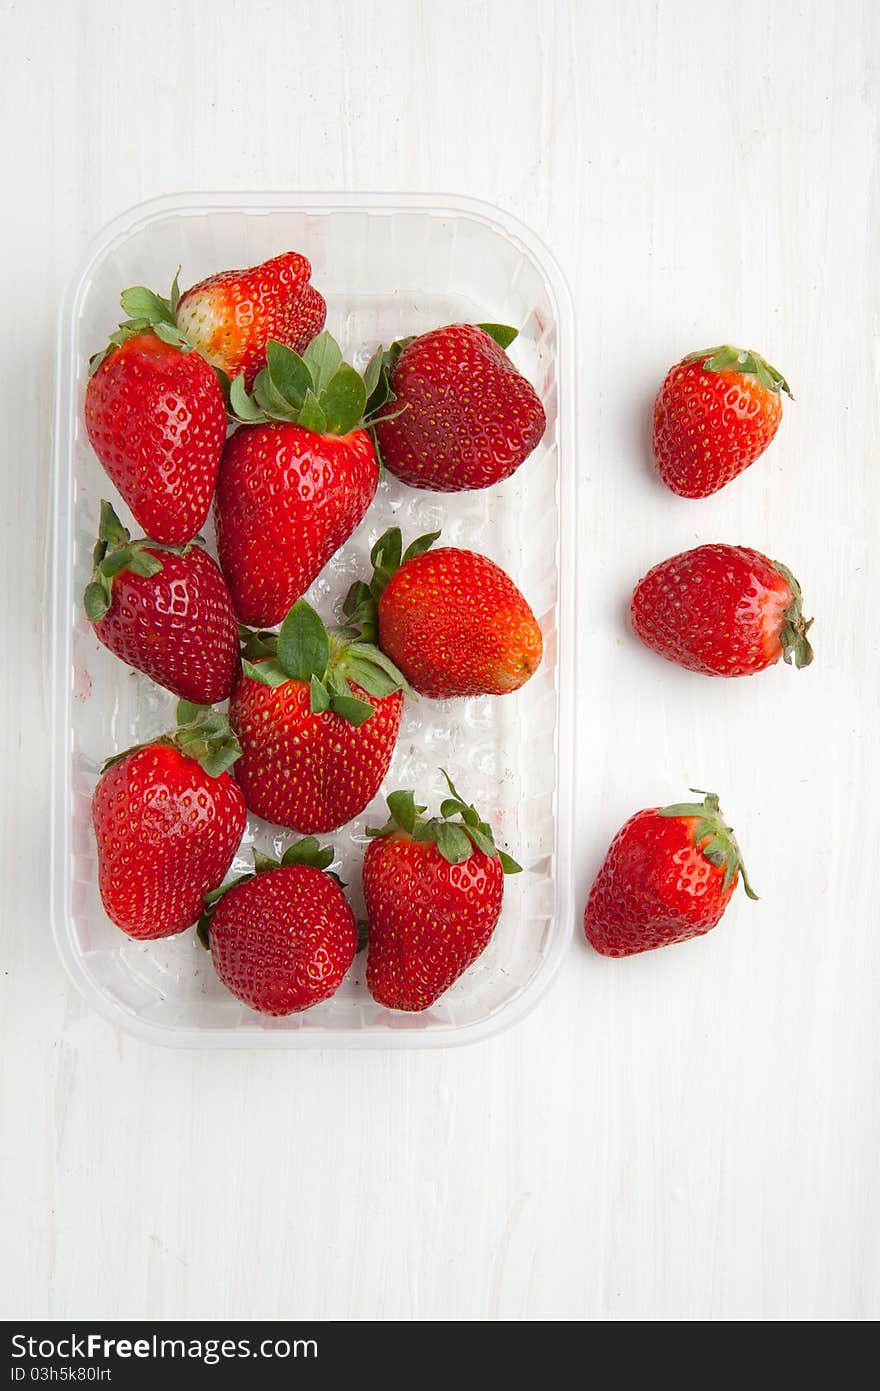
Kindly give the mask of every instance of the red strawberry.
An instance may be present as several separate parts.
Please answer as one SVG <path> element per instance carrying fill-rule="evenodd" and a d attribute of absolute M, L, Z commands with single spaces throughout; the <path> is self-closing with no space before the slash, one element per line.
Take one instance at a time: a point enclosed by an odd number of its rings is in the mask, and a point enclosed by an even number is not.
<path fill-rule="evenodd" d="M 336 874 L 324 872 L 335 857 L 332 848 L 321 848 L 312 837 L 290 846 L 279 864 L 259 852 L 254 852 L 255 871 L 208 895 L 209 908 L 199 927 L 199 936 L 209 948 L 217 975 L 230 992 L 253 1009 L 271 1016 L 285 1016 L 311 1007 L 333 996 L 351 966 L 357 949 L 357 926 Z"/>
<path fill-rule="evenodd" d="M 702 546 L 675 556 L 655 566 L 637 585 L 630 605 L 634 631 L 652 650 L 688 669 L 711 675 L 738 676 L 757 673 L 782 658 L 799 669 L 809 664 L 813 656 L 807 633 L 813 621 L 803 619 L 801 587 L 789 569 L 752 549 L 718 544 Z"/>
<path fill-rule="evenodd" d="M 182 544 L 194 538 L 208 517 L 226 432 L 226 414 L 222 391 L 213 370 L 198 353 L 181 349 L 179 335 L 173 343 L 150 331 L 137 331 L 125 325 L 112 337 L 110 346 L 91 377 L 86 390 L 85 419 L 89 439 L 101 463 L 147 536 L 164 544 Z"/>
<path fill-rule="evenodd" d="M 518 689 L 536 670 L 542 657 L 542 638 L 538 623 L 520 591 L 500 567 L 483 555 L 455 548 L 429 549 L 439 532 L 419 537 L 401 557 L 402 541 L 400 528 L 390 528 L 378 541 L 370 554 L 375 568 L 372 584 L 355 583 L 347 597 L 344 611 L 356 622 L 369 624 L 372 635 L 378 626 L 378 643 L 418 693 L 434 698 L 503 694 Z"/>
<path fill-rule="evenodd" d="M 84 594 L 84 607 L 98 639 L 125 663 L 147 674 L 153 681 L 196 705 L 210 705 L 229 698 L 241 671 L 238 630 L 231 599 L 219 568 L 207 553 L 194 543 L 172 549 L 143 540 L 133 542 L 109 503 L 102 500 L 99 538 L 94 551 L 94 575 Z"/>
<path fill-rule="evenodd" d="M 628 821 L 615 837 L 592 887 L 586 907 L 584 925 L 587 939 L 601 955 L 629 956 L 706 933 L 719 922 L 741 876 L 747 896 L 755 900 L 732 830 L 722 820 L 717 795 L 701 793 L 704 802 L 641 810 Z"/>
<path fill-rule="evenodd" d="M 243 373 L 248 389 L 266 363 L 266 345 L 270 338 L 301 353 L 324 326 L 327 306 L 321 294 L 310 285 L 311 265 L 305 256 L 291 250 L 250 269 L 221 272 L 199 282 L 180 297 L 175 318 L 180 329 L 211 365 L 222 370 L 230 378 Z"/>
<path fill-rule="evenodd" d="M 383 460 L 390 471 L 410 486 L 450 492 L 487 487 L 510 476 L 536 447 L 545 432 L 546 420 L 542 402 L 529 382 L 517 372 L 504 350 L 516 335 L 515 331 L 498 325 L 457 324 L 437 329 L 394 345 L 385 356 L 387 385 L 376 399 L 381 403 L 390 386 L 391 401 L 376 421 L 376 434 Z"/>
<path fill-rule="evenodd" d="M 196 922 L 203 908 L 203 895 L 217 886 L 228 871 L 246 824 L 244 798 L 226 769 L 238 755 L 238 746 L 223 715 L 191 709 L 183 701 L 177 713 L 182 725 L 169 735 L 108 760 L 92 799 L 92 817 L 97 841 L 99 890 L 108 917 L 130 937 L 147 940 L 175 935 Z"/>
<path fill-rule="evenodd" d="M 257 378 L 253 399 L 246 395 L 239 377 L 233 384 L 230 402 L 245 426 L 234 433 L 226 448 L 219 476 L 215 512 L 220 561 L 241 621 L 262 627 L 277 625 L 364 516 L 378 486 L 378 464 L 371 438 L 361 424 L 368 394 L 363 380 L 342 358 L 338 347 L 328 333 L 319 335 L 302 357 L 271 341 L 268 347 L 269 365 Z"/>
<path fill-rule="evenodd" d="M 521 866 L 496 848 L 490 825 L 482 821 L 474 807 L 465 804 L 444 772 L 451 796 L 442 803 L 441 816 L 426 821 L 421 814 L 427 809 L 414 803 L 413 792 L 395 792 L 387 798 L 391 818 L 382 830 L 369 832 L 375 837 L 364 857 L 363 884 L 368 921 L 367 987 L 376 1001 L 390 1008 L 415 1012 L 429 1008 L 482 952 L 490 940 L 501 912 L 504 874 L 518 872 Z"/>
<path fill-rule="evenodd" d="M 689 355 L 667 373 L 654 405 L 653 430 L 653 454 L 663 481 L 677 494 L 687 497 L 706 497 L 730 482 L 762 454 L 774 438 L 782 416 L 781 392 L 792 394 L 783 376 L 755 352 L 722 346 Z"/>
<path fill-rule="evenodd" d="M 360 813 L 375 796 L 389 766 L 400 723 L 405 682 L 386 657 L 373 646 L 353 639 L 348 629 L 328 633 L 316 612 L 303 600 L 297 602 L 277 634 L 253 634 L 247 645 L 244 673 L 230 704 L 230 720 L 243 749 L 235 774 L 250 810 L 264 819 L 308 834 L 333 830 Z"/>

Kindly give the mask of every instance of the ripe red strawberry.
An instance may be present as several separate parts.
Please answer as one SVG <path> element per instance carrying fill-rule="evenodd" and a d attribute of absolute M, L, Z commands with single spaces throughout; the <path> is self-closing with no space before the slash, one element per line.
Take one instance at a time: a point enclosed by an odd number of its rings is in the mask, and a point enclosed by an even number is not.
<path fill-rule="evenodd" d="M 586 938 L 597 951 L 606 956 L 628 956 L 704 934 L 719 922 L 741 876 L 747 897 L 755 899 L 733 831 L 723 822 L 717 795 L 700 793 L 705 801 L 640 811 L 626 822 L 613 841 L 589 895 L 584 920 Z"/>
<path fill-rule="evenodd" d="M 240 377 L 232 384 L 231 403 L 243 425 L 228 441 L 219 476 L 215 509 L 219 557 L 240 620 L 260 628 L 277 625 L 359 523 L 375 494 L 380 473 L 371 437 L 361 425 L 367 400 L 366 383 L 343 359 L 331 335 L 322 333 L 308 348 L 303 358 L 271 341 L 268 346 L 269 365 L 256 379 L 253 399 L 245 394 Z"/>
<path fill-rule="evenodd" d="M 357 929 L 354 916 L 336 876 L 325 872 L 335 853 L 309 838 L 290 847 L 279 864 L 267 857 L 255 852 L 255 874 L 244 876 L 207 897 L 215 903 L 200 926 L 199 936 L 208 939 L 212 960 L 220 980 L 239 999 L 256 1011 L 273 1016 L 285 1016 L 311 1007 L 333 996 L 350 968 L 357 949 Z"/>
<path fill-rule="evenodd" d="M 152 331 L 136 331 L 142 320 L 131 320 L 116 333 L 88 383 L 85 401 L 85 417 L 88 436 L 96 455 L 143 530 L 153 541 L 179 545 L 196 537 L 208 515 L 226 433 L 226 412 L 221 389 L 214 371 L 197 352 L 182 349 L 180 336 L 168 329 L 172 342 Z"/>
<path fill-rule="evenodd" d="M 264 819 L 306 834 L 334 830 L 361 812 L 375 796 L 390 764 L 402 714 L 404 679 L 385 656 L 373 646 L 353 639 L 349 628 L 328 633 L 316 612 L 300 599 L 282 624 L 279 634 L 253 634 L 247 644 L 242 678 L 230 703 L 230 720 L 243 749 L 235 774 L 250 810 Z"/>
<path fill-rule="evenodd" d="M 182 547 L 163 547 L 144 539 L 133 542 L 108 501 L 102 501 L 99 539 L 94 550 L 94 575 L 84 594 L 84 608 L 99 641 L 123 661 L 182 698 L 198 705 L 210 705 L 229 698 L 241 670 L 238 627 L 227 587 L 214 560 L 194 542 Z"/>
<path fill-rule="evenodd" d="M 242 794 L 226 770 L 238 755 L 238 746 L 223 715 L 195 710 L 182 701 L 178 709 L 179 727 L 171 733 L 109 760 L 93 794 L 92 815 L 97 842 L 99 891 L 108 917 L 131 937 L 143 940 L 173 936 L 196 922 L 203 910 L 203 895 L 220 884 L 230 866 L 245 827 L 246 811 Z"/>
<path fill-rule="evenodd" d="M 669 371 L 655 401 L 653 423 L 653 454 L 663 481 L 678 495 L 695 498 L 706 497 L 730 482 L 762 454 L 774 438 L 782 416 L 781 392 L 792 394 L 783 376 L 755 352 L 724 346 L 689 355 Z"/>
<path fill-rule="evenodd" d="M 537 621 L 522 594 L 503 570 L 485 556 L 458 548 L 429 549 L 439 532 L 420 537 L 401 555 L 402 539 L 399 527 L 386 531 L 370 552 L 375 571 L 370 585 L 355 583 L 346 598 L 345 611 L 356 623 L 369 625 L 371 636 L 378 629 L 378 643 L 418 693 L 435 698 L 504 694 L 517 689 L 536 671 L 542 657 L 542 637 Z"/>
<path fill-rule="evenodd" d="M 750 548 L 718 544 L 702 546 L 675 556 L 655 566 L 637 585 L 631 603 L 632 628 L 652 650 L 688 669 L 711 675 L 738 676 L 757 673 L 782 658 L 799 669 L 809 664 L 813 656 L 807 633 L 813 621 L 803 619 L 801 586 L 787 567 Z"/>
<path fill-rule="evenodd" d="M 536 447 L 545 431 L 546 417 L 540 398 L 527 380 L 517 372 L 504 350 L 516 335 L 515 331 L 498 325 L 455 324 L 394 344 L 385 357 L 387 384 L 378 400 L 392 393 L 376 423 L 376 438 L 386 467 L 409 486 L 452 492 L 487 487 L 510 476 Z"/>
<path fill-rule="evenodd" d="M 490 825 L 482 821 L 474 807 L 465 804 L 444 772 L 451 796 L 443 801 L 440 816 L 426 821 L 421 814 L 427 809 L 414 803 L 413 792 L 395 792 L 387 798 L 391 818 L 383 829 L 369 832 L 374 838 L 364 857 L 363 884 L 368 922 L 367 986 L 375 1001 L 390 1008 L 409 1011 L 427 1010 L 462 974 L 487 946 L 501 913 L 504 874 L 518 872 L 521 866 L 496 848 Z"/>
<path fill-rule="evenodd" d="M 324 326 L 327 305 L 319 292 L 310 285 L 311 265 L 305 256 L 291 250 L 250 269 L 221 272 L 204 279 L 181 295 L 176 312 L 176 324 L 207 361 L 231 378 L 243 373 L 248 389 L 266 363 L 266 345 L 270 338 L 301 353 Z"/>

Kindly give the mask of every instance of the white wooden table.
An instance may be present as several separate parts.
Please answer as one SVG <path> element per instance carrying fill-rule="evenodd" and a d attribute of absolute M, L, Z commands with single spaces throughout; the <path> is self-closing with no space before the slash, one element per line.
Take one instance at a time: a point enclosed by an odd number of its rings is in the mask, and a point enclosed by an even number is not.
<path fill-rule="evenodd" d="M 8 1316 L 462 1318 L 867 1318 L 880 1312 L 878 1293 L 878 690 L 878 178 L 876 158 L 880 8 L 867 2 L 670 0 L 657 3 L 281 0 L 251 5 L 100 0 L 0 5 L 5 183 L 3 316 L 2 767 L 2 1312 Z M 258 187 L 457 191 L 494 201 L 529 222 L 554 248 L 572 283 L 579 319 L 579 429 L 582 478 L 580 898 L 614 829 L 637 807 L 680 798 L 689 783 L 718 790 L 744 844 L 760 904 L 738 897 L 719 932 L 688 946 L 623 963 L 601 961 L 578 942 L 547 996 L 517 1029 L 471 1049 L 429 1053 L 176 1053 L 138 1044 L 88 1013 L 57 965 L 47 920 L 45 691 L 41 689 L 54 323 L 59 292 L 89 237 L 123 207 L 167 190 Z M 639 650 L 622 615 L 631 583 L 654 561 L 705 538 L 755 544 L 798 572 L 815 619 L 816 665 L 725 685 L 689 676 Z M 737 484 L 703 504 L 679 501 L 654 483 L 645 461 L 646 409 L 665 367 L 687 351 L 723 340 L 759 347 L 788 375 L 796 394 L 771 453 Z"/>

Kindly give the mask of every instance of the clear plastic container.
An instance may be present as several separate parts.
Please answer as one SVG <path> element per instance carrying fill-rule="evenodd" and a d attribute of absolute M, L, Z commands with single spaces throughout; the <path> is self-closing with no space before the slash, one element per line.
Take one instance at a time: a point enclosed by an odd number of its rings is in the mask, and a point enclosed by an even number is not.
<path fill-rule="evenodd" d="M 573 317 L 568 289 L 550 253 L 525 226 L 491 206 L 458 197 L 258 193 L 175 196 L 140 205 L 108 226 L 93 244 L 65 299 L 59 323 L 54 527 L 52 920 L 59 952 L 72 980 L 106 1018 L 144 1039 L 175 1046 L 439 1046 L 479 1039 L 520 1018 L 545 989 L 566 950 L 572 930 L 573 643 L 575 478 L 573 411 Z M 175 699 L 121 663 L 97 642 L 81 610 L 102 495 L 110 497 L 127 524 L 137 531 L 88 445 L 81 412 L 89 358 L 120 318 L 119 293 L 126 285 L 147 284 L 165 293 L 178 263 L 184 287 L 219 269 L 252 265 L 288 248 L 304 251 L 328 303 L 328 326 L 359 367 L 377 345 L 448 322 L 493 320 L 521 328 L 510 355 L 541 393 L 549 420 L 544 442 L 509 481 L 485 491 L 447 495 L 408 488 L 387 476 L 363 524 L 319 577 L 308 596 L 331 622 L 352 579 L 369 574 L 368 547 L 390 523 L 400 524 L 406 540 L 442 527 L 442 542 L 484 551 L 511 573 L 540 619 L 546 648 L 542 668 L 519 692 L 502 698 L 408 703 L 386 788 L 413 787 L 436 803 L 442 789 L 438 768 L 445 766 L 526 871 L 506 880 L 502 918 L 485 954 L 430 1011 L 412 1016 L 379 1008 L 366 992 L 362 954 L 334 999 L 283 1021 L 261 1018 L 224 991 L 193 931 L 154 944 L 130 941 L 108 921 L 98 896 L 90 801 L 103 758 L 172 726 Z M 386 819 L 381 795 L 363 815 L 331 836 L 356 912 L 361 909 L 360 872 L 366 826 Z M 295 837 L 251 818 L 233 873 L 249 868 L 248 844 L 279 850 Z"/>

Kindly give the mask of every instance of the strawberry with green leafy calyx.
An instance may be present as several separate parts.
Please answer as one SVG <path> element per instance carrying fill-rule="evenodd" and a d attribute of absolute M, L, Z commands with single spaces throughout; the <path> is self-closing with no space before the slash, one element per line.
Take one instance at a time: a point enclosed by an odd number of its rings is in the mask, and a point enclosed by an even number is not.
<path fill-rule="evenodd" d="M 379 467 L 369 428 L 368 391 L 379 366 L 368 368 L 366 380 L 343 359 L 338 345 L 328 332 L 319 334 L 301 356 L 273 340 L 267 344 L 267 366 L 257 375 L 252 394 L 247 393 L 242 376 L 233 380 L 229 396 L 231 416 L 241 425 L 228 440 L 219 474 L 215 507 L 219 557 L 240 620 L 254 627 L 277 625 L 363 518 L 378 486 Z"/>
<path fill-rule="evenodd" d="M 430 1007 L 461 975 L 487 946 L 501 913 L 504 875 L 519 872 L 521 867 L 496 845 L 492 831 L 473 806 L 466 803 L 444 771 L 450 796 L 442 801 L 439 816 L 424 818 L 425 807 L 416 803 L 412 791 L 393 792 L 387 799 L 390 817 L 384 828 L 368 832 L 373 838 L 364 858 L 363 884 L 368 924 L 367 986 L 375 1001 L 390 1008 L 416 1012 Z"/>
<path fill-rule="evenodd" d="M 361 812 L 376 793 L 390 761 L 399 728 L 406 682 L 388 658 L 352 628 L 327 629 L 315 610 L 303 599 L 292 607 L 277 633 L 243 631 L 243 675 L 230 704 L 230 720 L 244 751 L 235 773 L 251 811 L 272 822 L 308 834 L 331 831 Z"/>
<path fill-rule="evenodd" d="M 338 876 L 329 871 L 335 852 L 310 836 L 288 847 L 279 862 L 255 849 L 254 870 L 206 895 L 206 910 L 198 926 L 199 939 L 209 950 L 220 981 L 239 999 L 258 1012 L 279 1017 L 311 1008 L 334 994 L 352 963 L 357 949 L 357 925 Z"/>
<path fill-rule="evenodd" d="M 247 821 L 243 796 L 228 771 L 241 751 L 224 715 L 181 701 L 177 711 L 178 727 L 159 738 L 134 747 L 107 760 L 92 798 L 92 819 L 97 842 L 99 891 L 107 914 L 127 935 L 142 940 L 166 937 L 183 931 L 199 919 L 204 895 L 218 885 L 228 871 Z"/>
<path fill-rule="evenodd" d="M 109 502 L 101 501 L 99 537 L 93 552 L 93 576 L 83 595 L 85 612 L 100 642 L 122 660 L 183 699 L 208 706 L 228 698 L 238 680 L 240 664 L 237 624 L 228 589 L 217 565 L 202 548 L 201 537 L 179 546 L 163 545 L 145 538 L 133 541 Z"/>

